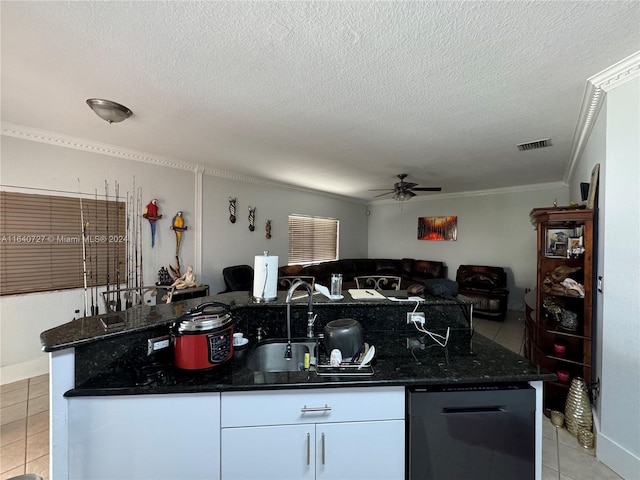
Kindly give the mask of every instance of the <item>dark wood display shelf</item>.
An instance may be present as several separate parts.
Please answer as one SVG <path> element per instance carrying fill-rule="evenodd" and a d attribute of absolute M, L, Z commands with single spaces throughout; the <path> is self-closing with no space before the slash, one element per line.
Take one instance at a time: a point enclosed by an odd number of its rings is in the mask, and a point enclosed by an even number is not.
<path fill-rule="evenodd" d="M 526 322 L 525 353 L 528 359 L 555 373 L 562 369 L 569 373 L 569 381 L 546 382 L 544 389 L 544 409 L 550 408 L 563 410 L 571 378 L 582 377 L 589 385 L 592 374 L 592 331 L 594 232 L 594 211 L 581 207 L 564 207 L 536 208 L 530 212 L 530 219 L 537 231 L 537 275 L 536 290 L 525 295 Z M 577 327 L 575 331 L 562 329 L 545 306 L 545 302 L 576 314 Z M 581 255 L 567 257 L 553 254 L 557 249 L 560 229 L 562 234 L 567 236 L 567 245 L 570 239 L 581 239 L 584 251 Z M 567 276 L 584 287 L 585 297 L 568 295 L 558 292 L 562 287 L 557 279 L 558 270 L 567 267 L 564 271 L 569 271 Z M 554 352 L 554 343 L 565 344 L 566 352 L 561 357 Z M 555 286 L 552 291 L 548 286 L 550 279 Z"/>

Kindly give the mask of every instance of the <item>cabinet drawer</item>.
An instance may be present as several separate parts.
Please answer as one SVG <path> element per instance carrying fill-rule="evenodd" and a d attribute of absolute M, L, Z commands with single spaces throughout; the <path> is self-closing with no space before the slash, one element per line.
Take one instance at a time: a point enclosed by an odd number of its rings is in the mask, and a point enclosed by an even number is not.
<path fill-rule="evenodd" d="M 291 424 L 405 419 L 404 387 L 366 387 L 358 388 L 292 390 L 279 390 L 244 392 L 226 392 L 222 394 L 221 415 L 221 427 L 230 427 Z"/>

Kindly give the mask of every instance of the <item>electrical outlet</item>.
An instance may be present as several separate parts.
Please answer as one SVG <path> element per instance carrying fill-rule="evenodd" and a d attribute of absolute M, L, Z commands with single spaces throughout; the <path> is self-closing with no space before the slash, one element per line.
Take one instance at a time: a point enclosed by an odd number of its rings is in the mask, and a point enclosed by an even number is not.
<path fill-rule="evenodd" d="M 169 347 L 170 341 L 170 336 L 163 336 L 159 337 L 148 339 L 147 351 L 147 355 L 150 355 L 154 353 L 159 350 Z"/>
<path fill-rule="evenodd" d="M 423 325 L 425 324 L 425 313 L 423 312 L 407 312 L 407 324 L 413 324 L 414 322 L 415 321 Z"/>
<path fill-rule="evenodd" d="M 406 344 L 408 350 L 416 349 L 420 349 L 424 351 L 425 347 L 424 343 L 419 340 L 421 339 L 415 338 L 406 338 L 407 346 Z"/>

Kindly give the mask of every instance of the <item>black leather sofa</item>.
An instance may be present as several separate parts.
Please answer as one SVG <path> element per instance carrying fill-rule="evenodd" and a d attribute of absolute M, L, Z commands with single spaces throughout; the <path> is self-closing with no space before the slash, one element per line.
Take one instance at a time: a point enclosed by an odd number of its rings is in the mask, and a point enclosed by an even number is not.
<path fill-rule="evenodd" d="M 296 265 L 279 267 L 279 276 L 297 276 L 302 275 L 315 277 L 315 281 L 329 288 L 331 274 L 340 273 L 343 277 L 343 289 L 357 288 L 354 277 L 369 275 L 390 275 L 402 277 L 401 289 L 406 290 L 411 284 L 423 284 L 424 280 L 436 278 L 447 278 L 447 268 L 444 262 L 423 260 L 417 260 L 409 258 L 402 259 L 344 259 L 306 266 Z"/>
<path fill-rule="evenodd" d="M 505 319 L 507 310 L 509 290 L 506 288 L 507 284 L 506 271 L 501 267 L 474 265 L 460 265 L 456 274 L 456 278 L 459 288 L 459 294 L 463 295 L 471 299 L 474 303 L 474 314 L 482 317 L 495 319 L 501 321 Z"/>

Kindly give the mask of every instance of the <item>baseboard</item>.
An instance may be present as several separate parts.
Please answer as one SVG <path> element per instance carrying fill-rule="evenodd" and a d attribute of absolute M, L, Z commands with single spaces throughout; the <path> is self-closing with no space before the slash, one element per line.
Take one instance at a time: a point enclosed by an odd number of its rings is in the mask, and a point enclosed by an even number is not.
<path fill-rule="evenodd" d="M 605 435 L 598 431 L 596 442 L 596 458 L 612 470 L 625 479 L 636 479 L 640 478 L 640 458 L 627 450 Z"/>
<path fill-rule="evenodd" d="M 49 373 L 49 355 L 43 354 L 34 359 L 16 364 L 0 367 L 0 383 L 2 385 Z"/>

